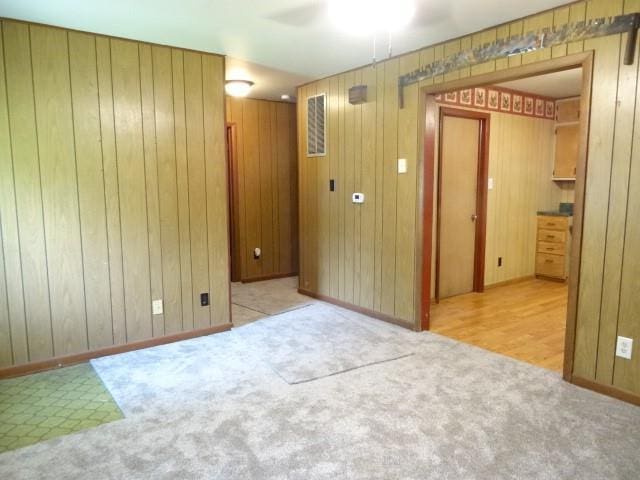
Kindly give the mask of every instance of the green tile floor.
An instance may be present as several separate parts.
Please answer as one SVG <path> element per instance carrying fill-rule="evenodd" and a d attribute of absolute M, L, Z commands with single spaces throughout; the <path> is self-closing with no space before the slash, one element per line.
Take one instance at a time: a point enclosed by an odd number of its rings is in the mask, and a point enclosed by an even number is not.
<path fill-rule="evenodd" d="M 103 424 L 123 418 L 121 411 L 90 364 L 86 363 L 73 366 L 0 381 L 0 453 Z"/>

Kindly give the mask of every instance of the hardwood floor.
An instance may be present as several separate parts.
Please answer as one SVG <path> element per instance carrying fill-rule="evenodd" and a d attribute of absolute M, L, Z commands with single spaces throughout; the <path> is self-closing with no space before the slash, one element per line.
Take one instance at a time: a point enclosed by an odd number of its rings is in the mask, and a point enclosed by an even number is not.
<path fill-rule="evenodd" d="M 442 300 L 439 304 L 433 304 L 431 311 L 431 331 L 467 343 L 551 370 L 562 372 L 568 289 L 567 284 L 535 279 L 531 279 L 519 283 L 487 289 L 484 293 L 471 293 Z"/>

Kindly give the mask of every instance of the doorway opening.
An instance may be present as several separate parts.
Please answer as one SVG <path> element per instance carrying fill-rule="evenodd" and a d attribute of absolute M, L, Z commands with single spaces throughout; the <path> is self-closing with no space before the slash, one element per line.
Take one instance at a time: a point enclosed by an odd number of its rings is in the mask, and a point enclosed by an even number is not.
<path fill-rule="evenodd" d="M 560 60 L 554 60 L 487 75 L 426 88 L 425 160 L 424 171 L 424 216 L 426 228 L 423 233 L 423 261 L 421 327 L 502 354 L 569 375 L 572 366 L 582 227 L 582 219 L 591 81 L 591 54 L 582 54 Z"/>
<path fill-rule="evenodd" d="M 296 107 L 295 103 L 228 97 L 226 108 L 227 125 L 226 130 L 228 169 L 231 305 L 232 324 L 236 327 L 310 303 L 310 299 L 297 293 L 298 256 L 297 169 L 297 156 Z"/>

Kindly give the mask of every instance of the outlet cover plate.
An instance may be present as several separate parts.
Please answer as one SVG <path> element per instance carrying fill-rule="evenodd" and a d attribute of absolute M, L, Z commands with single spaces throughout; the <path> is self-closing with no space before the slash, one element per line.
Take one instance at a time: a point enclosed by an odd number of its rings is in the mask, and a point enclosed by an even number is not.
<path fill-rule="evenodd" d="M 158 300 L 153 300 L 152 305 L 152 309 L 153 315 L 158 315 L 163 313 L 163 303 L 162 299 L 156 299 Z"/>
<path fill-rule="evenodd" d="M 633 339 L 625 337 L 619 336 L 617 338 L 616 352 L 616 356 L 627 359 L 631 359 L 632 355 Z"/>

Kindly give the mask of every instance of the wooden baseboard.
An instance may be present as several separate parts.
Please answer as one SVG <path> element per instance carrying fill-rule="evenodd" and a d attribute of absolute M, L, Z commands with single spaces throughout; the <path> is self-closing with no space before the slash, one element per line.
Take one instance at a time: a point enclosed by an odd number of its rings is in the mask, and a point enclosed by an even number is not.
<path fill-rule="evenodd" d="M 526 275 L 528 276 L 519 277 L 508 280 L 495 283 L 489 285 L 485 285 L 485 290 L 491 289 L 504 286 L 520 283 L 536 278 L 535 275 Z"/>
<path fill-rule="evenodd" d="M 84 362 L 91 359 L 161 345 L 202 336 L 223 332 L 231 329 L 232 325 L 230 322 L 226 324 L 220 325 L 173 334 L 146 340 L 133 342 L 121 345 L 107 347 L 77 354 L 55 357 L 50 359 L 2 368 L 0 370 L 0 379 L 14 377 L 71 365 Z"/>
<path fill-rule="evenodd" d="M 299 288 L 298 293 L 338 306 L 350 310 L 390 323 L 412 330 L 417 331 L 415 325 L 411 323 L 383 313 L 378 312 L 330 297 Z"/>
<path fill-rule="evenodd" d="M 292 272 L 290 273 L 282 273 L 265 275 L 247 278 L 241 279 L 241 283 L 249 283 L 268 280 L 284 278 L 296 276 L 299 274 L 296 272 Z"/>
<path fill-rule="evenodd" d="M 541 280 L 552 281 L 558 283 L 566 283 L 568 280 L 568 278 L 559 278 L 536 274 L 536 278 Z"/>
<path fill-rule="evenodd" d="M 602 394 L 636 405 L 640 406 L 640 395 L 632 392 L 609 385 L 604 385 L 575 375 L 571 377 L 570 382 L 580 387 L 595 391 Z"/>

